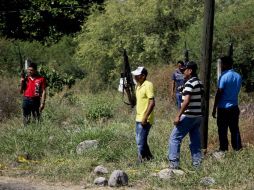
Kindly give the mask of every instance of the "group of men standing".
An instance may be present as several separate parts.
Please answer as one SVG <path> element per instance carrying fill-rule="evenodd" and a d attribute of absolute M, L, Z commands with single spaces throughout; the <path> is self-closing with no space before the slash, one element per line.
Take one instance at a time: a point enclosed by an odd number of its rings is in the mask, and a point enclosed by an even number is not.
<path fill-rule="evenodd" d="M 198 79 L 197 72 L 198 67 L 196 63 L 192 61 L 185 63 L 178 61 L 178 67 L 172 76 L 173 84 L 171 95 L 173 98 L 175 95 L 178 111 L 174 120 L 174 126 L 169 139 L 169 151 L 168 156 L 170 168 L 175 169 L 179 168 L 180 158 L 180 149 L 183 138 L 188 134 L 190 138 L 190 148 L 192 159 L 192 163 L 194 167 L 199 167 L 201 163 L 202 159 L 200 131 L 200 127 L 202 119 L 202 97 L 204 89 L 202 82 Z M 219 151 L 228 151 L 228 142 L 227 133 L 229 127 L 231 134 L 231 143 L 234 150 L 239 150 L 242 148 L 241 139 L 239 128 L 239 119 L 238 96 L 241 86 L 241 76 L 232 69 L 233 61 L 230 56 L 220 57 L 222 73 L 218 81 L 212 116 L 217 119 L 218 130 L 220 146 Z M 136 97 L 137 101 L 136 108 L 136 141 L 138 149 L 138 162 L 154 159 L 147 142 L 149 133 L 154 121 L 154 117 L 153 110 L 155 106 L 155 100 L 153 84 L 147 80 L 148 70 L 143 67 L 139 67 L 131 72 L 136 82 Z M 27 77 L 21 77 L 20 91 L 23 95 L 23 108 L 24 124 L 26 125 L 30 122 L 31 114 L 39 122 L 41 111 L 44 109 L 46 97 L 46 79 L 37 74 L 37 64 L 30 62 L 27 69 Z"/>
<path fill-rule="evenodd" d="M 190 148 L 192 160 L 192 165 L 196 168 L 200 167 L 202 159 L 201 145 L 200 128 L 203 116 L 202 109 L 202 98 L 204 91 L 203 85 L 197 75 L 197 64 L 192 61 L 185 63 L 178 61 L 178 67 L 172 76 L 173 84 L 171 95 L 176 100 L 178 111 L 174 120 L 174 127 L 169 138 L 169 153 L 168 151 L 169 167 L 172 169 L 178 169 L 180 161 L 180 149 L 183 138 L 188 134 L 190 138 Z M 224 151 L 228 150 L 228 142 L 227 133 L 229 127 L 231 134 L 231 143 L 234 150 L 240 150 L 242 147 L 239 126 L 239 119 L 238 96 L 241 86 L 242 79 L 240 75 L 232 69 L 233 61 L 230 56 L 220 57 L 222 72 L 217 85 L 217 90 L 213 109 L 212 116 L 217 119 L 218 130 L 220 146 L 219 151 Z M 132 74 L 137 82 L 136 89 L 137 106 L 136 107 L 136 141 L 138 149 L 138 160 L 141 162 L 152 159 L 153 157 L 147 142 L 149 132 L 153 123 L 153 111 L 155 104 L 153 85 L 152 83 L 146 80 L 148 72 L 144 67 L 138 67 Z"/>

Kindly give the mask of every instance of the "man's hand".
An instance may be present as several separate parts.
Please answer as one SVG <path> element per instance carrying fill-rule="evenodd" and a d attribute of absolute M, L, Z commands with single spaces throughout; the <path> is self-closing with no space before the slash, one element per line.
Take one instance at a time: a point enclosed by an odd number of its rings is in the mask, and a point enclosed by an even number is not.
<path fill-rule="evenodd" d="M 44 108 L 45 106 L 45 103 L 41 103 L 39 109 L 39 110 L 41 113 Z"/>
<path fill-rule="evenodd" d="M 174 121 L 174 125 L 175 125 L 179 124 L 180 120 L 180 116 L 176 116 Z"/>
<path fill-rule="evenodd" d="M 145 118 L 143 118 L 141 123 L 142 127 L 145 127 L 147 123 L 147 119 Z"/>

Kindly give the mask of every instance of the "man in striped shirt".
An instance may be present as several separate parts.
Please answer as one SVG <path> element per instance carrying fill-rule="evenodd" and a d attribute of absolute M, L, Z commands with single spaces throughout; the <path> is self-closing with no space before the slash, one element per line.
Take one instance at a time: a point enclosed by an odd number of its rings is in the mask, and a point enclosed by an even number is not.
<path fill-rule="evenodd" d="M 201 145 L 200 134 L 199 130 L 202 118 L 201 101 L 203 91 L 203 87 L 202 82 L 198 79 L 197 74 L 197 64 L 192 61 L 185 64 L 184 77 L 186 81 L 182 94 L 182 100 L 181 108 L 177 114 L 174 120 L 174 127 L 171 133 L 169 141 L 169 153 L 168 157 L 170 162 L 169 167 L 172 169 L 176 169 L 179 167 L 180 155 L 180 149 L 181 143 L 184 137 L 189 133 L 190 139 L 190 145 L 189 145 L 191 153 L 192 159 L 192 163 L 194 167 L 199 167 L 201 163 L 202 156 L 201 149 Z"/>

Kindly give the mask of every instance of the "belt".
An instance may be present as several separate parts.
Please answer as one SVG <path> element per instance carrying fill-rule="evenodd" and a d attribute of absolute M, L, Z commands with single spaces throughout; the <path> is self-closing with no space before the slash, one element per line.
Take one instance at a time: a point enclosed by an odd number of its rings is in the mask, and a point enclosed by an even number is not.
<path fill-rule="evenodd" d="M 40 97 L 30 97 L 24 96 L 23 98 L 27 100 L 40 100 Z"/>

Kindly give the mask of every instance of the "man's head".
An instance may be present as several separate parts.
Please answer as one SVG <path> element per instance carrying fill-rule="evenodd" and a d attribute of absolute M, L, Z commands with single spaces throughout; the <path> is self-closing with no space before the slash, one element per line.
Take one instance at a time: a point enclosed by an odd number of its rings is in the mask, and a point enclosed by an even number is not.
<path fill-rule="evenodd" d="M 184 63 L 183 61 L 179 60 L 177 63 L 178 69 L 183 73 L 185 68 Z"/>
<path fill-rule="evenodd" d="M 141 84 L 145 81 L 148 74 L 148 72 L 146 68 L 141 66 L 140 65 L 137 69 L 131 72 L 134 77 L 136 81 L 136 82 Z"/>
<path fill-rule="evenodd" d="M 37 64 L 33 62 L 29 62 L 28 64 L 27 71 L 28 76 L 35 76 L 37 72 Z"/>
<path fill-rule="evenodd" d="M 220 58 L 221 63 L 221 67 L 222 71 L 227 70 L 232 68 L 233 64 L 233 59 L 229 56 L 224 56 Z"/>
<path fill-rule="evenodd" d="M 197 68 L 198 68 L 196 63 L 193 61 L 189 61 L 191 62 L 187 62 L 185 65 L 184 76 L 185 79 L 188 79 L 192 77 L 197 75 Z"/>

